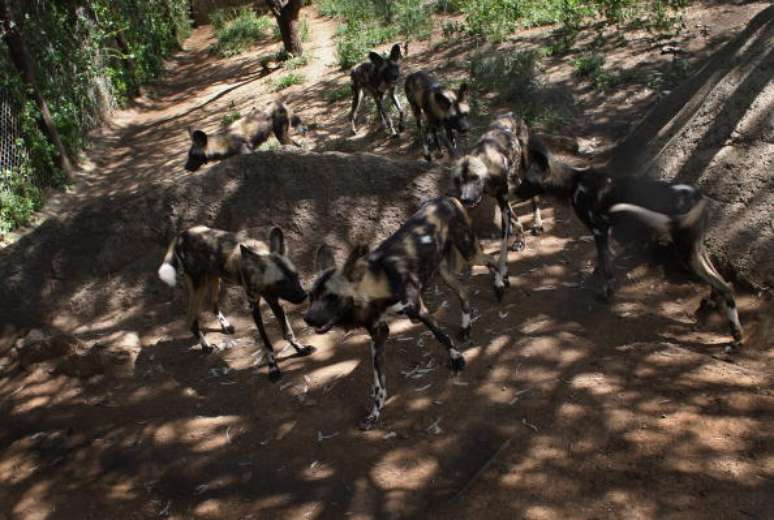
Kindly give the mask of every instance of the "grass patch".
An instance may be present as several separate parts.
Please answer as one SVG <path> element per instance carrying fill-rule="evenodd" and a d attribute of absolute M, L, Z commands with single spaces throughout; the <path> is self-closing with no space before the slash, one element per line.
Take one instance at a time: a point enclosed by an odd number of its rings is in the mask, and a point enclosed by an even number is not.
<path fill-rule="evenodd" d="M 305 77 L 300 74 L 291 72 L 281 77 L 274 82 L 275 91 L 281 91 L 290 87 L 291 86 L 303 83 L 305 81 Z"/>
<path fill-rule="evenodd" d="M 229 126 L 235 121 L 242 117 L 240 113 L 236 108 L 234 101 L 231 101 L 229 104 L 227 113 L 226 113 L 221 122 L 221 127 L 225 129 Z"/>
<path fill-rule="evenodd" d="M 257 16 L 253 10 L 247 7 L 236 10 L 232 9 L 216 11 L 211 18 L 217 42 L 214 47 L 216 52 L 223 56 L 231 56 L 239 54 L 252 46 L 262 39 L 266 37 L 271 27 L 275 25 L 268 16 Z"/>
<path fill-rule="evenodd" d="M 540 53 L 533 51 L 521 52 L 492 54 L 481 52 L 474 54 L 470 62 L 469 73 L 474 92 L 485 95 L 497 104 L 506 104 L 529 124 L 539 123 L 548 130 L 560 126 L 572 117 L 575 107 L 572 97 L 565 90 L 547 85 L 540 79 Z"/>
<path fill-rule="evenodd" d="M 308 64 L 309 60 L 307 55 L 303 55 L 299 56 L 293 56 L 286 59 L 283 63 L 283 67 L 287 70 L 294 70 L 298 68 L 302 67 Z"/>
<path fill-rule="evenodd" d="M 351 85 L 345 84 L 347 85 L 341 85 L 329 90 L 325 91 L 324 96 L 325 100 L 330 103 L 335 103 L 345 99 L 349 99 L 352 95 Z"/>

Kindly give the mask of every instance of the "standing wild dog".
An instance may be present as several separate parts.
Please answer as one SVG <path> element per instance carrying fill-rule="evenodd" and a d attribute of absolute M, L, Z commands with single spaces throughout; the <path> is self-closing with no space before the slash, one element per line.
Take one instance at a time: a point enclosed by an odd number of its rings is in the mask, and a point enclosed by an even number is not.
<path fill-rule="evenodd" d="M 201 130 L 189 131 L 192 143 L 184 169 L 191 171 L 196 171 L 204 164 L 210 161 L 221 160 L 231 156 L 251 152 L 267 140 L 272 132 L 281 144 L 292 144 L 296 146 L 301 146 L 289 136 L 290 127 L 303 136 L 308 130 L 299 117 L 293 113 L 288 106 L 281 102 L 270 102 L 262 112 L 253 107 L 248 114 L 232 123 L 226 128 L 209 135 Z"/>
<path fill-rule="evenodd" d="M 598 269 L 604 277 L 603 296 L 607 299 L 611 298 L 616 288 L 608 244 L 610 231 L 623 217 L 632 216 L 656 231 L 670 238 L 674 248 L 687 262 L 694 273 L 711 286 L 711 295 L 702 302 L 702 306 L 718 306 L 724 310 L 735 342 L 730 348 L 742 346 L 743 333 L 732 288 L 722 277 L 713 265 L 703 244 L 703 239 L 707 218 L 707 198 L 692 186 L 632 177 L 615 177 L 594 169 L 578 169 L 554 159 L 541 142 L 530 142 L 531 167 L 526 173 L 516 193 L 523 198 L 545 193 L 569 198 L 577 215 L 593 234 L 598 255 Z"/>
<path fill-rule="evenodd" d="M 522 119 L 509 112 L 497 117 L 473 148 L 471 152 L 457 161 L 451 171 L 457 195 L 465 207 L 476 207 L 486 194 L 495 198 L 500 209 L 502 238 L 499 262 L 499 268 L 502 278 L 507 281 L 507 259 L 508 241 L 511 234 L 511 224 L 515 221 L 517 237 L 513 247 L 518 250 L 524 248 L 524 229 L 519 219 L 514 217 L 508 198 L 514 197 L 522 175 L 527 171 L 529 164 L 529 129 Z M 538 235 L 543 229 L 537 197 L 532 197 L 533 215 L 532 233 Z"/>
<path fill-rule="evenodd" d="M 440 135 L 440 139 L 449 152 L 450 156 L 455 157 L 457 148 L 455 133 L 467 133 L 471 127 L 468 120 L 469 106 L 466 100 L 468 89 L 467 84 L 463 83 L 456 92 L 444 87 L 431 75 L 423 71 L 419 71 L 407 76 L 405 83 L 405 92 L 416 122 L 423 148 L 424 156 L 427 161 L 432 161 L 429 146 L 429 140 L 432 135 L 439 159 L 443 153 L 439 139 L 439 131 L 443 131 Z M 423 111 L 427 120 L 425 132 L 423 132 L 422 119 Z"/>
<path fill-rule="evenodd" d="M 318 277 L 310 294 L 310 307 L 303 319 L 321 335 L 336 326 L 348 329 L 363 327 L 370 333 L 374 375 L 372 412 L 359 424 L 362 429 L 371 429 L 378 419 L 386 398 L 385 376 L 383 372 L 383 350 L 389 331 L 385 318 L 389 312 L 398 312 L 424 324 L 448 351 L 452 371 L 461 371 L 465 365 L 464 356 L 456 349 L 452 340 L 441 330 L 424 305 L 421 293 L 437 272 L 459 299 L 462 312 L 461 338 L 466 341 L 470 338 L 471 324 L 471 310 L 467 292 L 454 274 L 465 264 L 487 265 L 494 278 L 494 289 L 499 300 L 505 288 L 493 258 L 483 253 L 472 229 L 469 217 L 456 198 L 441 198 L 427 202 L 394 234 L 383 242 L 370 254 L 367 246 L 362 245 L 355 248 L 341 268 L 336 268 L 331 251 L 327 246 L 321 246 L 317 256 Z"/>
<path fill-rule="evenodd" d="M 283 335 L 301 357 L 313 352 L 312 347 L 302 345 L 297 341 L 279 300 L 285 300 L 300 305 L 308 296 L 300 284 L 298 273 L 293 264 L 287 256 L 284 235 L 279 227 L 272 228 L 270 235 L 270 247 L 261 241 L 249 239 L 241 242 L 232 233 L 197 225 L 180 233 L 171 243 L 158 273 L 162 281 L 174 288 L 178 270 L 182 271 L 185 281 L 188 300 L 187 322 L 195 338 L 199 341 L 204 352 L 213 351 L 199 325 L 199 317 L 204 307 L 208 304 L 217 317 L 224 333 L 232 334 L 235 330 L 219 309 L 221 281 L 242 285 L 250 303 L 253 317 L 263 342 L 268 364 L 270 380 L 275 381 L 282 376 L 275 359 L 273 347 L 264 327 L 260 310 L 260 299 L 265 299 L 283 330 Z"/>
<path fill-rule="evenodd" d="M 357 133 L 356 122 L 357 114 L 365 91 L 372 95 L 377 106 L 384 128 L 389 131 L 391 137 L 397 138 L 404 129 L 404 112 L 397 98 L 395 91 L 400 75 L 400 61 L 402 57 L 400 46 L 395 43 L 387 59 L 375 52 L 369 52 L 369 61 L 359 64 L 351 70 L 352 92 L 352 106 L 350 116 L 350 121 L 353 135 Z M 394 128 L 391 119 L 384 108 L 383 99 L 388 92 L 392 101 L 399 113 L 399 123 L 397 133 Z"/>

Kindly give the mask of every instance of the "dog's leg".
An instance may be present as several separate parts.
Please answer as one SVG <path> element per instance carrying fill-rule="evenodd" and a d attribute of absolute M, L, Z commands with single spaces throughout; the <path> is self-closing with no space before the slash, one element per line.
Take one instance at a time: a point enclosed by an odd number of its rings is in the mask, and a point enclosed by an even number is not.
<path fill-rule="evenodd" d="M 202 351 L 206 353 L 212 352 L 213 348 L 208 342 L 203 332 L 200 327 L 199 318 L 207 292 L 207 283 L 200 279 L 192 279 L 186 272 L 185 280 L 188 297 L 188 305 L 187 320 L 189 328 L 195 339 L 200 343 Z"/>
<path fill-rule="evenodd" d="M 393 103 L 395 107 L 399 112 L 399 116 L 398 133 L 402 133 L 405 129 L 404 116 L 404 112 L 399 101 L 395 91 L 395 87 L 390 88 L 390 96 Z"/>
<path fill-rule="evenodd" d="M 297 341 L 289 321 L 280 303 L 276 300 L 272 298 L 267 298 L 267 302 L 280 325 L 281 326 L 284 339 L 289 342 L 299 356 L 306 356 L 314 352 L 314 348 L 310 346 L 306 346 L 301 344 Z"/>
<path fill-rule="evenodd" d="M 252 314 L 253 318 L 262 340 L 267 360 L 270 382 L 276 382 L 281 378 L 282 374 L 279 369 L 276 360 L 273 346 L 265 330 L 260 309 L 260 300 L 256 300 L 251 306 Z"/>
<path fill-rule="evenodd" d="M 383 99 L 383 94 L 377 94 L 374 98 L 376 102 L 377 108 L 381 118 L 383 128 L 389 132 L 391 138 L 397 138 L 399 137 L 393 126 L 391 119 L 387 113 L 384 106 Z"/>
<path fill-rule="evenodd" d="M 446 145 L 449 153 L 452 158 L 457 158 L 457 142 L 454 131 L 450 128 L 445 128 Z"/>
<path fill-rule="evenodd" d="M 375 426 L 379 418 L 387 396 L 386 383 L 386 378 L 384 372 L 384 344 L 389 334 L 389 328 L 385 323 L 381 322 L 368 329 L 371 336 L 370 348 L 372 357 L 372 361 L 374 381 L 371 389 L 372 405 L 372 409 L 369 415 L 359 423 L 360 430 L 370 430 Z"/>
<path fill-rule="evenodd" d="M 532 225 L 531 230 L 532 235 L 537 236 L 543 233 L 544 231 L 543 223 L 539 203 L 540 201 L 538 196 L 536 196 L 531 199 L 533 212 L 533 221 Z"/>
<path fill-rule="evenodd" d="M 510 221 L 512 226 L 511 231 L 515 238 L 510 247 L 511 250 L 516 252 L 524 250 L 526 246 L 526 241 L 524 227 L 512 206 L 509 204 L 511 215 Z"/>
<path fill-rule="evenodd" d="M 435 337 L 447 350 L 450 360 L 450 366 L 453 372 L 459 372 L 465 367 L 465 361 L 463 355 L 456 349 L 452 340 L 443 332 L 427 310 L 422 300 L 420 288 L 416 285 L 410 285 L 405 288 L 405 299 L 406 305 L 403 311 L 407 317 L 413 321 L 418 321 L 422 323 L 432 332 Z"/>
<path fill-rule="evenodd" d="M 594 237 L 598 255 L 598 269 L 600 269 L 603 277 L 603 288 L 602 297 L 607 300 L 611 299 L 616 289 L 616 284 L 613 272 L 608 241 L 609 241 L 609 227 L 595 227 L 592 225 L 591 230 Z"/>
<path fill-rule="evenodd" d="M 436 151 L 435 155 L 437 159 L 441 159 L 443 156 L 443 150 L 441 142 L 443 140 L 445 144 L 448 143 L 443 133 L 439 131 L 439 127 L 433 127 L 432 131 L 432 135 Z M 450 149 L 447 144 L 447 149 Z M 451 151 L 450 154 L 451 157 Z"/>
<path fill-rule="evenodd" d="M 508 251 L 508 241 L 511 234 L 511 228 L 512 214 L 510 205 L 508 203 L 507 194 L 500 194 L 497 198 L 498 205 L 500 210 L 501 218 L 501 243 L 500 254 L 498 264 L 498 271 L 502 280 L 508 280 L 508 275 L 507 259 Z"/>
<path fill-rule="evenodd" d="M 350 118 L 351 127 L 353 135 L 357 133 L 356 122 L 357 114 L 359 110 L 362 100 L 363 96 L 363 89 L 356 87 L 353 84 L 352 89 L 353 98 Z"/>
<path fill-rule="evenodd" d="M 712 287 L 713 297 L 716 302 L 720 303 L 724 310 L 727 318 L 729 322 L 731 334 L 734 340 L 732 348 L 737 348 L 741 346 L 743 341 L 743 331 L 739 317 L 734 295 L 731 287 L 721 276 L 717 271 L 711 261 L 705 249 L 701 243 L 697 241 L 691 252 L 690 265 L 696 274 Z"/>
<path fill-rule="evenodd" d="M 466 288 L 461 284 L 453 273 L 451 273 L 446 265 L 442 265 L 440 269 L 441 276 L 447 286 L 455 293 L 459 300 L 461 309 L 461 324 L 460 339 L 464 342 L 469 342 L 471 338 L 472 319 L 471 314 L 471 309 Z"/>
<path fill-rule="evenodd" d="M 213 313 L 216 315 L 222 330 L 223 334 L 232 334 L 236 331 L 234 328 L 220 310 L 219 303 L 221 295 L 222 287 L 221 281 L 219 277 L 213 277 L 210 281 L 210 295 Z"/>

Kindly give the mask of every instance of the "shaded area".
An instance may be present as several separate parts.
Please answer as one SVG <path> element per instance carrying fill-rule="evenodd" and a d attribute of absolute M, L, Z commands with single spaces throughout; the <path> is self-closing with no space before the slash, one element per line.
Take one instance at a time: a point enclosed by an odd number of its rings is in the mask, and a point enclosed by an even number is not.
<path fill-rule="evenodd" d="M 716 202 L 706 244 L 725 269 L 753 287 L 774 287 L 774 196 L 774 84 L 771 79 L 774 68 L 774 7 L 769 7 L 757 15 L 738 36 L 710 58 L 698 73 L 653 108 L 650 114 L 616 151 L 610 165 L 613 170 L 698 185 Z"/>

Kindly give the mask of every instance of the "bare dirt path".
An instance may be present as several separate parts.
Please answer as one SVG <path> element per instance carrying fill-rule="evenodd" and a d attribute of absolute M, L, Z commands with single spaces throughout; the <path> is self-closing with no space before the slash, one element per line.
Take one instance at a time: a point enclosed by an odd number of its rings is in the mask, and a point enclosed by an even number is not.
<path fill-rule="evenodd" d="M 526 252 L 509 254 L 512 287 L 502 305 L 494 305 L 486 273 L 477 270 L 473 276 L 474 341 L 464 349 L 468 367 L 459 377 L 450 377 L 441 347 L 422 329 L 405 320 L 394 320 L 386 359 L 389 397 L 379 429 L 364 434 L 353 427 L 366 411 L 371 374 L 367 336 L 361 332 L 316 336 L 304 326 L 297 308 L 289 314 L 299 337 L 319 349 L 312 357 L 296 358 L 277 341 L 284 380 L 270 384 L 249 315 L 239 290 L 228 290 L 225 308 L 237 329 L 230 348 L 204 357 L 182 326 L 182 294 L 161 286 L 154 274 L 167 240 L 149 225 L 142 237 L 120 235 L 136 208 L 159 213 L 135 217 L 159 221 L 184 207 L 180 200 L 160 198 L 159 207 L 139 203 L 171 185 L 189 186 L 208 216 L 215 185 L 235 199 L 212 213 L 237 228 L 262 210 L 251 177 L 273 190 L 272 172 L 305 183 L 322 168 L 320 156 L 244 158 L 190 175 L 182 171 L 190 124 L 214 129 L 232 104 L 237 111 L 277 96 L 271 85 L 283 71 L 262 72 L 258 58 L 278 49 L 269 42 L 240 57 L 218 60 L 207 52 L 212 41 L 208 28 L 200 28 L 170 62 L 168 75 L 100 133 L 76 189 L 48 209 L 63 221 L 83 204 L 103 200 L 100 210 L 32 236 L 2 261 L 9 280 L 24 270 L 40 269 L 40 290 L 19 293 L 46 306 L 45 323 L 92 341 L 117 332 L 136 332 L 142 345 L 133 378 L 78 378 L 52 373 L 50 363 L 20 371 L 6 349 L 0 361 L 0 519 L 190 519 L 493 518 L 774 519 L 774 364 L 772 303 L 747 294 L 740 298 L 741 316 L 748 334 L 748 346 L 731 364 L 722 354 L 726 326 L 717 318 L 697 324 L 693 313 L 705 291 L 679 270 L 643 263 L 639 256 L 620 248 L 616 269 L 622 288 L 613 305 L 594 299 L 593 244 L 567 207 L 546 204 L 546 236 L 530 239 Z M 305 141 L 306 147 L 370 150 L 409 159 L 415 156 L 406 138 L 395 144 L 375 128 L 354 137 L 346 135 L 347 100 L 329 103 L 323 93 L 347 80 L 334 65 L 333 23 L 310 15 L 312 61 L 300 70 L 308 81 L 280 94 L 318 127 Z M 384 187 L 389 179 L 366 181 L 341 170 L 352 190 L 329 201 L 290 198 L 306 186 L 261 196 L 278 201 L 269 209 L 289 215 L 284 222 L 300 264 L 309 269 L 315 230 L 357 225 L 358 212 L 376 213 L 412 184 Z M 409 69 L 462 58 L 462 48 L 418 46 L 406 62 Z M 430 288 L 427 303 L 447 329 L 454 330 L 459 318 L 456 302 L 442 289 Z M 55 258 L 51 265 L 23 265 L 37 250 L 65 250 L 71 258 Z M 95 236 L 128 253 L 129 259 L 91 255 Z M 345 160 L 378 176 L 378 158 L 356 155 Z M 586 126 L 619 132 L 619 123 L 602 124 L 608 113 Z M 228 344 L 211 322 L 211 340 Z M 730 25 L 716 28 L 732 32 L 741 18 L 730 16 Z M 317 204 L 337 210 L 329 214 L 315 212 Z M 277 325 L 269 319 L 269 335 L 279 337 Z M 105 222 L 105 215 L 119 215 L 127 221 Z M 15 313 L 0 301 L 0 313 Z M 422 169 L 405 162 L 393 167 Z M 128 205 L 124 214 L 110 205 Z"/>

